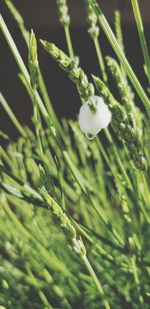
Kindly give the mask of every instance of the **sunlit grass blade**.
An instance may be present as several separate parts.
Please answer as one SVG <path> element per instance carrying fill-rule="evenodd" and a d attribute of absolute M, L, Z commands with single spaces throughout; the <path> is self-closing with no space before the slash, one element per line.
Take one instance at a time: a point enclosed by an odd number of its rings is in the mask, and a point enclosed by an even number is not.
<path fill-rule="evenodd" d="M 131 0 L 132 4 L 132 6 L 136 23 L 139 36 L 141 46 L 145 63 L 145 67 L 147 76 L 150 83 L 150 58 L 149 54 L 145 37 L 144 30 L 143 22 L 141 16 L 140 10 L 138 2 L 138 0 Z"/>

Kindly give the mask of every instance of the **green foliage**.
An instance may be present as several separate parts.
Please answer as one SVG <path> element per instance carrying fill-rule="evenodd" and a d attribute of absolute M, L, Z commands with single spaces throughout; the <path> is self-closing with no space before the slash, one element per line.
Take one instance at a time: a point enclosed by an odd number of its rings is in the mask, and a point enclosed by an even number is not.
<path fill-rule="evenodd" d="M 95 138 L 91 143 L 80 130 L 77 121 L 63 119 L 59 122 L 51 104 L 38 63 L 38 56 L 36 38 L 32 30 L 29 41 L 29 33 L 25 28 L 23 19 L 10 0 L 6 3 L 21 31 L 28 47 L 30 75 L 27 70 L 2 16 L 0 16 L 0 27 L 9 45 L 21 72 L 20 77 L 31 99 L 33 106 L 33 118 L 34 127 L 32 131 L 20 123 L 1 93 L 0 101 L 20 135 L 17 141 L 13 141 L 4 133 L 0 131 L 0 138 L 8 142 L 5 149 L 0 146 L 0 309 L 43 308 L 57 308 L 61 309 L 82 308 L 90 309 L 109 308 L 120 309 L 125 308 L 146 309 L 150 307 L 150 291 L 149 287 L 150 267 L 150 240 L 150 216 L 149 205 L 150 197 L 149 186 L 150 154 L 149 141 L 150 131 L 147 116 L 136 105 L 136 98 L 130 86 L 127 75 L 132 82 L 143 101 L 148 112 L 149 110 L 149 100 L 144 90 L 131 69 L 123 52 L 123 42 L 120 15 L 116 13 L 115 25 L 117 39 L 113 36 L 108 24 L 95 0 L 89 0 L 85 1 L 89 24 L 91 28 L 90 35 L 94 43 L 102 75 L 103 81 L 98 77 L 93 77 L 96 88 L 112 112 L 112 121 L 109 129 L 105 129 L 102 143 L 101 136 Z M 68 47 L 69 57 L 52 43 L 40 40 L 44 48 L 63 70 L 67 72 L 69 77 L 75 83 L 82 103 L 90 99 L 92 108 L 92 97 L 96 91 L 84 72 L 75 60 L 68 27 L 71 19 L 66 18 L 68 11 L 65 1 L 57 1 L 60 20 L 65 30 L 66 40 Z M 110 41 L 118 57 L 119 62 L 110 56 L 106 57 L 106 61 L 118 88 L 119 99 L 114 97 L 109 81 L 99 43 L 98 37 L 91 33 L 96 25 L 97 19 L 106 31 Z M 138 7 L 133 6 L 138 1 L 131 1 L 135 12 Z M 43 100 L 37 91 L 39 87 Z"/>

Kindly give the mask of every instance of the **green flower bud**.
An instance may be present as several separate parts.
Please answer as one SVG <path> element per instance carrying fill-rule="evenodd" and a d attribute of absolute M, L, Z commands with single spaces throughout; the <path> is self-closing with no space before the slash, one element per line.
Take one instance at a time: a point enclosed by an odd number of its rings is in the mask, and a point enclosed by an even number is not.
<path fill-rule="evenodd" d="M 107 87 L 105 85 L 100 79 L 94 76 L 93 75 L 94 82 L 99 93 L 103 96 L 105 103 L 107 103 L 112 113 L 112 117 L 113 127 L 117 134 L 124 143 L 127 148 L 131 158 L 133 160 L 134 164 L 134 165 L 137 169 L 144 170 L 146 169 L 146 159 L 143 154 L 142 151 L 140 142 L 138 138 L 136 130 L 132 127 L 127 115 L 125 108 L 118 103 L 114 98 Z"/>
<path fill-rule="evenodd" d="M 56 0 L 57 5 L 58 9 L 58 13 L 60 22 L 62 25 L 63 26 L 69 26 L 70 22 L 70 17 L 68 13 L 68 7 L 66 3 L 66 0 Z"/>
<path fill-rule="evenodd" d="M 94 39 L 98 38 L 99 34 L 99 27 L 97 25 L 97 17 L 91 5 L 88 1 L 85 1 L 87 16 L 87 22 L 89 26 L 88 32 L 92 39 Z"/>
<path fill-rule="evenodd" d="M 39 67 L 37 53 L 37 44 L 35 35 L 32 29 L 31 31 L 29 43 L 29 53 L 28 60 L 30 72 L 30 79 L 31 85 L 34 90 L 38 88 L 39 84 Z"/>

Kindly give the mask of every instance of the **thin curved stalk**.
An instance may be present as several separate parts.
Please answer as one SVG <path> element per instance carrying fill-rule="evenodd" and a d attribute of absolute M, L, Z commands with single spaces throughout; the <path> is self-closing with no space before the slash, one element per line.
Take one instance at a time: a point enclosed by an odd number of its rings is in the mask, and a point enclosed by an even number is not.
<path fill-rule="evenodd" d="M 150 57 L 148 51 L 147 45 L 144 33 L 144 29 L 142 20 L 139 7 L 138 0 L 131 0 L 132 4 L 132 6 L 136 23 L 139 36 L 141 46 L 145 63 L 147 76 L 150 83 Z"/>
<path fill-rule="evenodd" d="M 3 107 L 10 118 L 14 125 L 22 136 L 25 137 L 27 137 L 27 135 L 24 129 L 17 118 L 14 113 L 9 106 L 7 102 L 1 92 L 0 94 L 0 102 Z"/>
<path fill-rule="evenodd" d="M 69 26 L 65 26 L 64 28 L 66 39 L 68 49 L 69 55 L 72 60 L 74 60 L 74 58 L 75 58 L 73 49 L 71 39 L 69 28 Z"/>
<path fill-rule="evenodd" d="M 84 255 L 82 256 L 82 260 L 83 260 L 85 265 L 94 281 L 97 288 L 99 292 L 100 296 L 101 296 L 104 303 L 105 309 L 110 309 L 110 306 L 107 299 L 106 300 L 105 294 L 100 282 L 97 277 L 88 259 L 86 255 Z"/>
<path fill-rule="evenodd" d="M 99 63 L 102 75 L 103 80 L 106 84 L 107 82 L 107 76 L 105 68 L 105 66 L 101 50 L 99 43 L 97 38 L 96 38 L 92 41 L 94 41 L 95 48 L 96 50 L 97 56 Z"/>

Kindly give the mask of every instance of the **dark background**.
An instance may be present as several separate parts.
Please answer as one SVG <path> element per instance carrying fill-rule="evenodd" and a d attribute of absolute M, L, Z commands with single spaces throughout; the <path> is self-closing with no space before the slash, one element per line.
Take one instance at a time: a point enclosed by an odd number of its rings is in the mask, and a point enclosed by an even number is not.
<path fill-rule="evenodd" d="M 49 93 L 57 114 L 61 118 L 76 118 L 80 105 L 80 103 L 76 89 L 72 82 L 68 78 L 65 72 L 62 71 L 52 59 L 48 56 L 39 43 L 38 48 L 39 60 L 42 71 Z M 29 29 L 33 28 L 38 39 L 40 38 L 52 41 L 67 53 L 64 32 L 59 22 L 57 14 L 56 4 L 54 0 L 14 0 L 13 3 L 21 13 L 25 21 L 25 25 Z M 31 120 L 32 106 L 29 98 L 17 75 L 19 71 L 14 59 L 1 32 L 0 35 L 0 89 L 14 111 L 22 123 L 27 124 L 31 127 Z M 138 77 L 145 87 L 148 85 L 143 73 L 143 59 L 137 33 L 131 6 L 131 0 L 101 0 L 100 3 L 104 13 L 110 24 L 113 25 L 114 13 L 114 9 L 120 9 L 122 16 L 122 24 L 126 54 Z M 80 56 L 80 64 L 88 75 L 89 79 L 91 73 L 99 75 L 99 68 L 94 48 L 91 40 L 86 30 L 87 28 L 84 4 L 84 0 L 68 0 L 69 10 L 71 17 L 71 33 L 74 50 L 76 55 Z M 0 10 L 25 62 L 27 65 L 27 49 L 18 28 L 5 4 L 4 0 L 0 0 Z M 2 107 L 0 105 L 0 128 L 12 138 L 16 138 L 18 133 L 9 119 Z M 150 23 L 150 0 L 139 1 L 145 28 L 145 32 L 148 43 L 150 35 L 149 29 Z M 102 50 L 104 55 L 114 55 L 107 40 L 104 36 L 101 29 L 99 38 Z M 137 101 L 140 106 L 140 102 L 137 97 Z"/>

